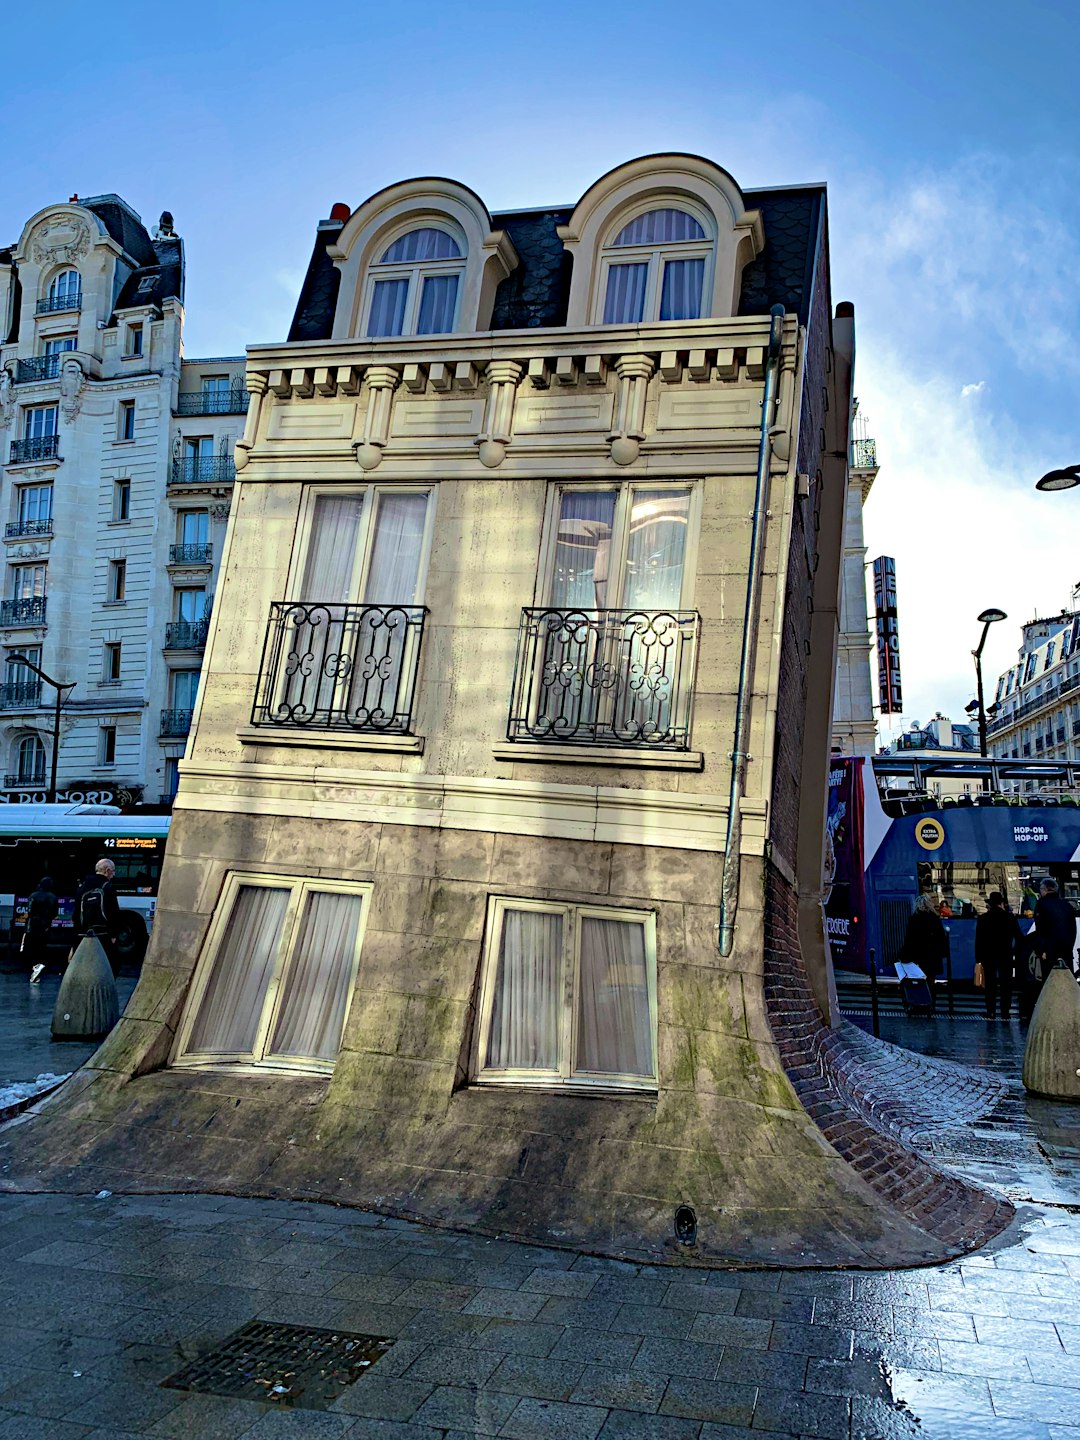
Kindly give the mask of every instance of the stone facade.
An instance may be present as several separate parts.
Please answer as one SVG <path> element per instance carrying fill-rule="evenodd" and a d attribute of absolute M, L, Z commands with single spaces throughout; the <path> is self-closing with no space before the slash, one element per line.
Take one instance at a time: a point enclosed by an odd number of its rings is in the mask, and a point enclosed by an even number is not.
<path fill-rule="evenodd" d="M 833 749 L 838 754 L 871 756 L 878 746 L 871 658 L 872 639 L 869 628 L 863 510 L 879 471 L 875 441 L 865 436 L 853 440 L 845 514 L 841 620 L 833 726 Z"/>
<path fill-rule="evenodd" d="M 0 504 L 5 552 L 0 631 L 0 800 L 44 800 L 51 764 L 53 691 L 5 657 L 28 651 L 45 672 L 74 687 L 64 703 L 57 783 L 61 792 L 156 805 L 175 790 L 203 654 L 205 623 L 189 632 L 166 628 L 195 603 L 208 608 L 221 553 L 234 470 L 231 450 L 243 423 L 243 360 L 237 357 L 207 362 L 183 359 L 183 247 L 169 220 L 150 235 L 135 212 L 116 195 L 49 206 L 28 221 L 17 244 L 0 252 Z M 187 436 L 203 436 L 218 464 L 183 468 Z"/>

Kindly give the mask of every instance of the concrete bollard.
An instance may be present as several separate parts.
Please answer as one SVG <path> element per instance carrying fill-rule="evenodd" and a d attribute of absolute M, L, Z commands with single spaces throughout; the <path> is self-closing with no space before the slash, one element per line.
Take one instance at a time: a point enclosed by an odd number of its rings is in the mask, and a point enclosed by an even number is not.
<path fill-rule="evenodd" d="M 99 1039 L 106 1035 L 119 1020 L 119 998 L 111 966 L 99 939 L 88 934 L 80 943 L 64 975 L 57 998 L 52 1020 L 52 1035 L 54 1039 Z"/>
<path fill-rule="evenodd" d="M 1057 966 L 1045 981 L 1031 1019 L 1025 1051 L 1022 1077 L 1025 1088 L 1034 1094 L 1060 1100 L 1080 1101 L 1080 989 L 1070 969 Z"/>

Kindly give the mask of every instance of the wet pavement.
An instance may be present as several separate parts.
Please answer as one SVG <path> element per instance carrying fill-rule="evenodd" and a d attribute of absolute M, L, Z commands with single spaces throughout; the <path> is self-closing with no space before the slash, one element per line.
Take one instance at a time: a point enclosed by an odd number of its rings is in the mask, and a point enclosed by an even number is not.
<path fill-rule="evenodd" d="M 51 970 L 35 985 L 30 985 L 25 974 L 0 971 L 0 1088 L 9 1083 L 29 1081 L 44 1073 L 65 1074 L 81 1066 L 97 1048 L 96 1042 L 54 1041 L 51 1036 L 51 1020 L 60 983 L 60 975 Z M 121 975 L 117 982 L 122 1011 L 136 984 L 136 977 Z"/>
<path fill-rule="evenodd" d="M 942 1267 L 889 1272 L 673 1270 L 443 1231 L 328 1206 L 216 1196 L 0 1196 L 0 1440 L 129 1440 L 133 1437 L 369 1437 L 373 1440 L 458 1440 L 470 1434 L 518 1440 L 742 1440 L 756 1436 L 881 1440 L 1080 1440 L 1080 1108 L 1029 1101 L 1017 1084 L 1023 1037 L 1018 1027 L 977 1020 L 896 1023 L 886 1037 L 933 1055 L 989 1064 L 1001 1080 L 1001 1098 L 989 1116 L 956 1126 L 931 1123 L 910 1138 L 927 1153 L 1022 1203 L 1015 1226 L 987 1250 Z M 255 1319 L 389 1338 L 388 1351 L 324 1409 L 184 1392 L 161 1383 Z"/>

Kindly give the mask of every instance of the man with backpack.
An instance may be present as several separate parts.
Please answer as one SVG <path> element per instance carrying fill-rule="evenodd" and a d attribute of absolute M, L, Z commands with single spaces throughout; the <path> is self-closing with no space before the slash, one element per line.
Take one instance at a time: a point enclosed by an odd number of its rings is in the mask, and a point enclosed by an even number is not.
<path fill-rule="evenodd" d="M 111 860 L 104 858 L 97 862 L 94 874 L 88 877 L 79 890 L 76 908 L 76 922 L 77 942 L 87 935 L 97 936 L 105 951 L 115 971 L 114 941 L 119 926 L 120 910 L 114 881 L 115 867 Z"/>

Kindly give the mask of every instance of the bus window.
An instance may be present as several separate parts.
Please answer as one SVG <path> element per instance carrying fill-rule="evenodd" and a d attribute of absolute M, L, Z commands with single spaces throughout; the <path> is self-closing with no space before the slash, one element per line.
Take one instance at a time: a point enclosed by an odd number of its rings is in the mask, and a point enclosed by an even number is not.
<path fill-rule="evenodd" d="M 1019 865 L 1011 861 L 990 861 L 986 862 L 920 862 L 917 866 L 919 893 L 933 896 L 943 919 L 974 919 L 987 908 L 987 898 L 994 890 L 1005 896 L 1006 902 L 1015 913 L 1020 913 L 1023 895 Z"/>

